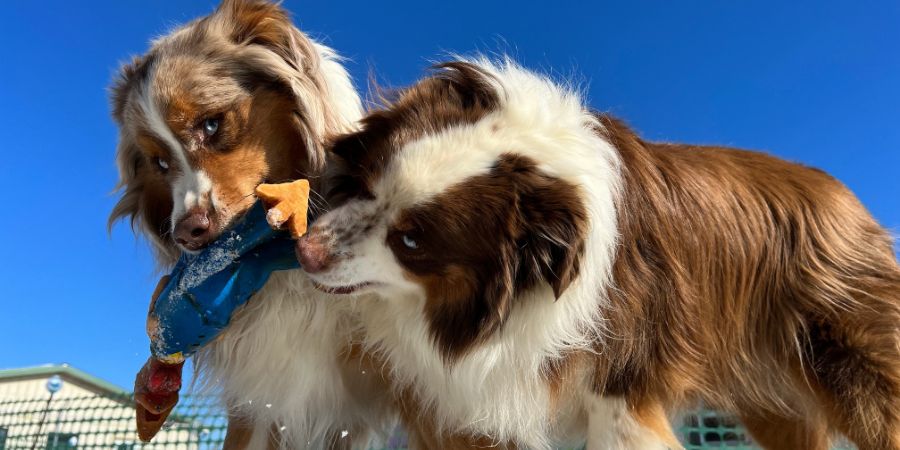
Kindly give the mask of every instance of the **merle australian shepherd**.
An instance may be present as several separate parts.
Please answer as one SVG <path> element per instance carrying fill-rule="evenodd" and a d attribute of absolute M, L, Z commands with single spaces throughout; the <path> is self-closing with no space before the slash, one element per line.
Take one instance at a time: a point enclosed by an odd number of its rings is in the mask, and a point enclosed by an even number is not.
<path fill-rule="evenodd" d="M 113 112 L 120 134 L 117 156 L 122 193 L 110 219 L 127 218 L 153 244 L 160 267 L 170 266 L 182 252 L 198 252 L 254 205 L 253 189 L 260 183 L 310 178 L 316 205 L 319 175 L 325 162 L 324 140 L 330 135 L 351 131 L 362 112 L 361 102 L 338 56 L 294 27 L 285 10 L 272 2 L 253 0 L 224 0 L 213 14 L 191 22 L 154 41 L 151 50 L 124 66 L 112 89 Z M 261 291 L 233 317 L 230 326 L 197 356 L 199 375 L 220 393 L 230 415 L 225 448 L 368 448 L 368 430 L 383 428 L 393 415 L 380 399 L 381 393 L 346 355 L 356 326 L 346 305 L 315 289 L 300 270 L 275 273 Z M 144 405 L 149 411 L 160 405 Z"/>
<path fill-rule="evenodd" d="M 889 236 L 846 187 L 824 172 L 752 151 L 644 141 L 616 118 L 591 111 L 573 90 L 508 62 L 469 61 L 450 62 L 363 120 L 362 129 L 336 141 L 327 190 L 332 210 L 319 218 L 298 246 L 299 259 L 318 288 L 340 294 L 378 294 L 359 299 L 367 348 L 384 361 L 416 444 L 427 448 L 484 445 L 523 449 L 585 443 L 589 449 L 637 449 L 678 447 L 665 415 L 696 401 L 738 414 L 759 443 L 770 449 L 826 449 L 833 434 L 842 433 L 864 450 L 900 449 L 900 272 Z"/>

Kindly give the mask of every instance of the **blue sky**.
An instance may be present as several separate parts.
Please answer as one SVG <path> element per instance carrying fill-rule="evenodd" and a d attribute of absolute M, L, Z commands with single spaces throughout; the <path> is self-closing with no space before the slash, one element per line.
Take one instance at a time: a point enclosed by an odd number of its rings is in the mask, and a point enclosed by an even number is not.
<path fill-rule="evenodd" d="M 427 65 L 448 52 L 509 51 L 526 65 L 582 82 L 594 107 L 622 116 L 646 137 L 662 140 L 723 144 L 763 150 L 827 170 L 850 186 L 884 225 L 900 231 L 900 26 L 900 3 L 890 0 L 878 2 L 688 1 L 637 1 L 533 2 L 470 1 L 313 2 L 285 1 L 300 27 L 351 58 L 350 71 L 360 81 L 373 71 L 383 83 L 402 85 L 417 79 Z M 134 239 L 127 225 L 119 224 L 108 236 L 104 224 L 115 199 L 110 193 L 117 178 L 113 162 L 116 129 L 111 121 L 105 89 L 120 61 L 147 48 L 148 39 L 215 7 L 215 0 L 132 2 L 81 2 L 49 0 L 38 2 L 8 2 L 0 18 L 4 38 L 0 48 L 0 192 L 8 195 L 0 226 L 0 368 L 65 362 L 126 387 L 148 352 L 143 328 L 149 295 L 158 279 L 145 244 Z"/>

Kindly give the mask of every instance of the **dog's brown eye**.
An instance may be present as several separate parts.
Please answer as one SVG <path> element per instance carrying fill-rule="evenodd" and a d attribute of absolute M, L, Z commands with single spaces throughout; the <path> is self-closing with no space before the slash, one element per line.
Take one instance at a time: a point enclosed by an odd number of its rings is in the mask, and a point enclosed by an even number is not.
<path fill-rule="evenodd" d="M 210 137 L 216 134 L 219 129 L 220 125 L 220 119 L 216 118 L 208 118 L 203 121 L 202 126 L 202 131 L 206 137 Z"/>
<path fill-rule="evenodd" d="M 169 165 L 166 161 L 159 157 L 155 157 L 154 159 L 157 166 L 162 173 L 166 173 L 169 169 Z"/>

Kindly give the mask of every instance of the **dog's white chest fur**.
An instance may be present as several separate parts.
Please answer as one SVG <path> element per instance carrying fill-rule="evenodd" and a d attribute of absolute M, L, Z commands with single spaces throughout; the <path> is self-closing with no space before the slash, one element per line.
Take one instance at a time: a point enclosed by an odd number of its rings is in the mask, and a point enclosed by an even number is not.
<path fill-rule="evenodd" d="M 415 298 L 396 299 L 361 302 L 361 313 L 370 350 L 384 357 L 392 371 L 395 388 L 413 388 L 424 414 L 432 418 L 440 432 L 459 432 L 479 436 L 489 435 L 498 442 L 516 442 L 527 448 L 541 449 L 570 443 L 566 437 L 581 435 L 587 423 L 580 406 L 569 401 L 562 405 L 553 403 L 549 386 L 545 379 L 544 353 L 535 351 L 533 339 L 516 339 L 535 330 L 512 330 L 489 341 L 453 363 L 451 368 L 435 348 L 420 306 L 415 306 Z M 524 314 L 542 314 L 546 308 L 536 302 L 533 308 L 524 308 Z"/>
<path fill-rule="evenodd" d="M 252 420 L 257 428 L 278 429 L 288 447 L 295 445 L 319 448 L 325 434 L 337 430 L 366 428 L 391 419 L 363 399 L 352 397 L 346 386 L 342 374 L 348 369 L 340 356 L 350 339 L 355 327 L 347 300 L 333 297 L 315 290 L 300 271 L 276 272 L 262 290 L 242 309 L 236 314 L 226 331 L 198 355 L 199 364 L 207 385 L 219 389 L 228 407 L 242 418 Z"/>

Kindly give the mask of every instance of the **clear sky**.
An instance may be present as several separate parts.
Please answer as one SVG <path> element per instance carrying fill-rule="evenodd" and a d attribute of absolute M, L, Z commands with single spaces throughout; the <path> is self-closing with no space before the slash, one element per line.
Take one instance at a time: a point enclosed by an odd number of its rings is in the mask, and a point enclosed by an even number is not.
<path fill-rule="evenodd" d="M 592 107 L 621 115 L 646 137 L 661 140 L 723 144 L 763 150 L 827 170 L 847 184 L 886 227 L 900 228 L 900 2 L 768 1 L 516 1 L 285 1 L 300 27 L 352 59 L 348 66 L 362 88 L 370 71 L 383 82 L 399 86 L 417 79 L 427 65 L 448 52 L 506 51 L 526 65 L 583 82 Z M 120 61 L 147 49 L 149 39 L 214 8 L 215 0 L 134 2 L 6 1 L 0 13 L 0 192 L 8 196 L 0 226 L 0 368 L 65 362 L 126 387 L 148 353 L 144 327 L 148 298 L 158 277 L 144 242 L 136 241 L 125 223 L 106 233 L 106 218 L 113 204 L 115 128 L 109 116 L 106 88 Z"/>

